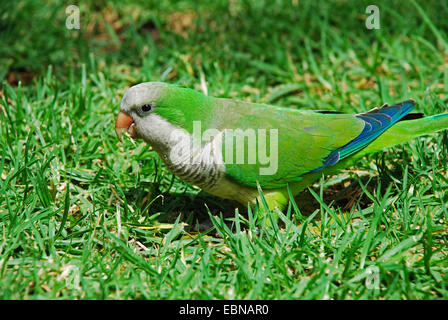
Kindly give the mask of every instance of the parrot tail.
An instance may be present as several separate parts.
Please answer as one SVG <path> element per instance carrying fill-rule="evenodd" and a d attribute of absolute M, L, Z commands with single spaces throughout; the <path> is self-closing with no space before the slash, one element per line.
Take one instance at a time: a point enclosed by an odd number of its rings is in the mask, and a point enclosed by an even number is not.
<path fill-rule="evenodd" d="M 387 147 L 406 142 L 414 138 L 419 136 L 433 133 L 441 130 L 448 129 L 448 113 L 425 117 L 420 114 L 409 114 L 409 117 L 406 117 L 396 123 L 365 148 L 357 153 L 357 158 L 369 153 L 372 153 L 380 151 Z"/>

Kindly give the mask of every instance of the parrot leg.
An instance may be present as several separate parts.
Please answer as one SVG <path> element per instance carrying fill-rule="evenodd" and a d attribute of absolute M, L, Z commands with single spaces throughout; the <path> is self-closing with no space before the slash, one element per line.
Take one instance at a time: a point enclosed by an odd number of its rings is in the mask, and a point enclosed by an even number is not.
<path fill-rule="evenodd" d="M 304 176 L 300 181 L 293 183 L 289 185 L 289 191 L 287 187 L 269 190 L 262 190 L 258 186 L 258 195 L 251 204 L 258 205 L 258 217 L 263 219 L 269 209 L 272 213 L 273 217 L 277 220 L 278 216 L 276 213 L 276 209 L 277 209 L 283 212 L 287 206 L 291 195 L 294 199 L 298 195 L 314 182 L 322 176 L 322 172 L 316 172 Z M 270 223 L 269 219 L 266 219 L 267 223 L 271 224 Z"/>
<path fill-rule="evenodd" d="M 278 216 L 276 210 L 283 211 L 287 205 L 289 199 L 288 194 L 285 190 L 281 189 L 273 190 L 269 190 L 264 192 L 260 189 L 258 190 L 259 194 L 252 202 L 252 206 L 255 210 L 257 217 L 260 221 L 264 221 L 264 226 L 269 227 L 272 225 L 271 219 L 266 215 L 270 212 L 275 221 L 278 221 Z"/>

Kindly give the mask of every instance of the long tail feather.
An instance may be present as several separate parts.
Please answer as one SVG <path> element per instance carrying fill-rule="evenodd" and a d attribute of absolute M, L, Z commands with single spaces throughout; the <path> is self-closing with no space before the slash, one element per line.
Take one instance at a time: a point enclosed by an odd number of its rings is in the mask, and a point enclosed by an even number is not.
<path fill-rule="evenodd" d="M 417 119 L 400 121 L 395 124 L 364 149 L 356 154 L 356 158 L 364 156 L 366 154 L 380 151 L 387 147 L 406 142 L 414 138 L 419 136 L 433 133 L 441 130 L 448 129 L 448 113 L 438 114 L 440 115 L 429 116 Z"/>

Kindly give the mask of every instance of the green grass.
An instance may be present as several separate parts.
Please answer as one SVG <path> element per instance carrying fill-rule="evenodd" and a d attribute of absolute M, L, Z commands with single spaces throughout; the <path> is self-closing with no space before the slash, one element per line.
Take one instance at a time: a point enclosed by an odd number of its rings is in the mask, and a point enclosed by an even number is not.
<path fill-rule="evenodd" d="M 127 139 L 121 144 L 114 134 L 114 121 L 122 95 L 131 84 L 150 80 L 165 81 L 207 91 L 209 95 L 273 103 L 289 108 L 338 110 L 357 113 L 378 106 L 411 98 L 417 101 L 417 111 L 432 114 L 447 112 L 448 88 L 448 3 L 436 1 L 424 2 L 376 1 L 381 13 L 381 30 L 366 30 L 365 23 L 367 1 L 208 1 L 138 2 L 122 1 L 84 2 L 81 6 L 81 30 L 65 29 L 65 2 L 32 0 L 2 3 L 0 25 L 0 75 L 3 79 L 0 96 L 0 299 L 439 299 L 448 299 L 447 249 L 448 215 L 447 173 L 448 141 L 446 132 L 418 139 L 369 157 L 339 175 L 322 180 L 289 207 L 269 229 L 258 219 L 255 211 L 235 210 L 232 204 L 200 193 L 198 189 L 172 176 L 149 146 Z M 370 286 L 374 281 L 369 271 L 377 272 L 378 286 Z"/>

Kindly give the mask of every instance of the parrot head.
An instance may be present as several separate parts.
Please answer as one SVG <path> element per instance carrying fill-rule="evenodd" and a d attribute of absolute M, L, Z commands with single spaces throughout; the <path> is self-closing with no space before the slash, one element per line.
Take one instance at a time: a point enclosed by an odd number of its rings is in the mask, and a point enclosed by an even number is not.
<path fill-rule="evenodd" d="M 173 85 L 157 82 L 146 82 L 130 87 L 123 97 L 120 107 L 120 111 L 116 119 L 115 130 L 120 141 L 123 133 L 127 133 L 134 138 L 141 138 L 159 151 L 167 151 L 172 143 L 171 135 L 174 129 L 183 129 L 189 131 L 193 119 L 200 118 L 201 109 L 204 107 L 207 97 L 197 91 Z"/>

